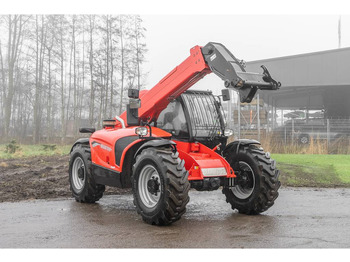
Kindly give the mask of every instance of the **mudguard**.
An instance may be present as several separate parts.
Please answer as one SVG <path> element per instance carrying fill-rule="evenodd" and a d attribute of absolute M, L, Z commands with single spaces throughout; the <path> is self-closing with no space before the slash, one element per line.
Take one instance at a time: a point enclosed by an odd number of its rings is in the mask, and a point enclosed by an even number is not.
<path fill-rule="evenodd" d="M 236 148 L 237 152 L 239 150 L 240 146 L 242 146 L 254 144 L 261 145 L 261 143 L 259 141 L 251 139 L 238 139 L 228 144 L 225 149 L 223 153 L 224 154 L 230 150 L 230 151 L 235 148 Z"/>
<path fill-rule="evenodd" d="M 174 148 L 176 151 L 176 143 L 174 141 L 166 139 L 157 139 L 155 140 L 151 140 L 143 144 L 136 152 L 134 156 L 136 158 L 137 155 L 144 149 L 150 147 L 156 147 L 167 146 L 167 145 Z"/>
<path fill-rule="evenodd" d="M 81 138 L 77 140 L 73 145 L 70 151 L 70 153 L 71 153 L 74 147 L 78 144 L 84 144 L 89 145 L 89 138 Z"/>

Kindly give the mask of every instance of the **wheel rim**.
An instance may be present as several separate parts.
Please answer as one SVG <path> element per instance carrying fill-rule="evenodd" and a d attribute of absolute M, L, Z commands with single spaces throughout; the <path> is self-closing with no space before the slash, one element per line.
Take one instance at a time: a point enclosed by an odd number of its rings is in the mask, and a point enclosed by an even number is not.
<path fill-rule="evenodd" d="M 240 180 L 232 189 L 233 194 L 238 198 L 241 199 L 245 199 L 249 197 L 253 193 L 255 186 L 255 176 L 253 171 L 250 165 L 245 162 L 241 161 L 239 161 L 240 171 Z"/>
<path fill-rule="evenodd" d="M 142 169 L 139 176 L 138 185 L 138 190 L 140 198 L 142 202 L 146 207 L 151 208 L 155 207 L 157 204 L 160 198 L 161 187 L 160 178 L 159 174 L 155 167 L 151 165 L 147 165 L 142 168 Z"/>
<path fill-rule="evenodd" d="M 81 157 L 76 157 L 73 163 L 72 170 L 72 183 L 77 193 L 81 192 L 84 186 L 85 178 L 86 177 L 85 170 L 85 166 L 83 161 Z"/>

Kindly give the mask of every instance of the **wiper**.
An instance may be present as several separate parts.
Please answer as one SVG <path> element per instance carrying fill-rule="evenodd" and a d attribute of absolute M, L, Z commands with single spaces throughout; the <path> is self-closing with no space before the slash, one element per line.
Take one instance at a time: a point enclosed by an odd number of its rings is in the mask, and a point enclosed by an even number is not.
<path fill-rule="evenodd" d="M 221 128 L 220 121 L 218 117 L 217 117 L 214 124 L 209 132 L 208 137 L 209 135 L 209 140 L 212 141 L 215 137 L 217 133 L 217 130 L 218 132 Z M 219 125 L 216 124 L 219 122 Z"/>

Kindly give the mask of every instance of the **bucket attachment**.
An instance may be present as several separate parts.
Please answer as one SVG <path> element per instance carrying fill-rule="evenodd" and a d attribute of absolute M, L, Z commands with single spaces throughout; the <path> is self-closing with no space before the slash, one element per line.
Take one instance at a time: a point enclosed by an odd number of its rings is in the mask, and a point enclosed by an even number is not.
<path fill-rule="evenodd" d="M 240 93 L 240 102 L 251 102 L 258 89 L 265 90 L 277 90 L 281 85 L 281 83 L 274 80 L 265 66 L 261 66 L 264 71 L 260 74 L 258 73 L 246 72 L 244 68 L 243 62 L 234 57 L 230 51 L 224 46 L 222 44 L 210 42 L 202 48 L 202 53 L 210 69 L 223 80 L 226 88 L 234 88 Z"/>

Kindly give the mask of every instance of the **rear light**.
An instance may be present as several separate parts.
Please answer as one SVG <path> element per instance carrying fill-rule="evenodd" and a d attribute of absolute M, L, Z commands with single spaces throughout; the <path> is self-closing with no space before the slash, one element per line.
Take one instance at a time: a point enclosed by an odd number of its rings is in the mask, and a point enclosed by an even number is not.
<path fill-rule="evenodd" d="M 148 130 L 147 127 L 138 127 L 135 129 L 135 133 L 140 136 L 146 136 L 148 134 Z"/>

